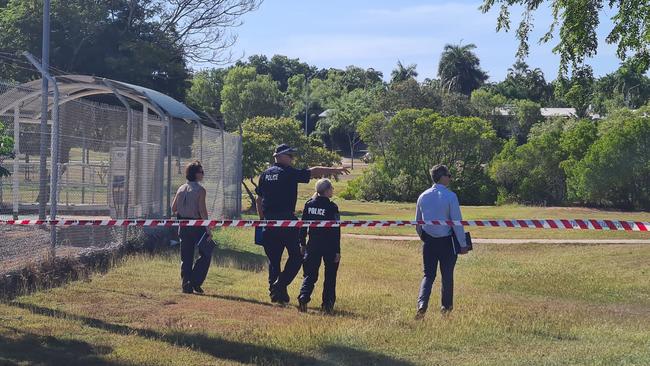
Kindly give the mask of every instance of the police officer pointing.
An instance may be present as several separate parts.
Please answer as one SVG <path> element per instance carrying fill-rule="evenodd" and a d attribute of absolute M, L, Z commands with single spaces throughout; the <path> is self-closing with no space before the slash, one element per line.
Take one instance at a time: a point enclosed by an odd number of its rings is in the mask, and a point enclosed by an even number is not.
<path fill-rule="evenodd" d="M 263 220 L 296 220 L 295 211 L 299 183 L 308 183 L 311 178 L 349 174 L 349 170 L 344 167 L 315 167 L 307 169 L 297 169 L 292 166 L 297 150 L 285 144 L 277 146 L 274 154 L 275 164 L 261 174 L 256 192 L 258 196 L 256 201 L 259 217 Z M 269 263 L 269 274 L 268 278 L 271 301 L 278 303 L 288 303 L 290 299 L 286 288 L 293 280 L 297 274 L 302 264 L 302 257 L 299 242 L 299 228 L 268 228 L 264 234 L 263 244 Z M 288 259 L 283 270 L 281 270 L 281 260 L 285 247 L 288 253 Z"/>

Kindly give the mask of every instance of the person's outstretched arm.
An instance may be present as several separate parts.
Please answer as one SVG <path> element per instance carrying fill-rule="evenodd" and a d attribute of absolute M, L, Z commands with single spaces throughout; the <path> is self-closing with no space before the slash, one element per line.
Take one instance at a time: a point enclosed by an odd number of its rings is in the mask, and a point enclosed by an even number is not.
<path fill-rule="evenodd" d="M 317 167 L 313 167 L 308 169 L 310 172 L 312 178 L 319 178 L 333 176 L 346 175 L 351 173 L 347 167 L 325 167 L 319 166 Z"/>

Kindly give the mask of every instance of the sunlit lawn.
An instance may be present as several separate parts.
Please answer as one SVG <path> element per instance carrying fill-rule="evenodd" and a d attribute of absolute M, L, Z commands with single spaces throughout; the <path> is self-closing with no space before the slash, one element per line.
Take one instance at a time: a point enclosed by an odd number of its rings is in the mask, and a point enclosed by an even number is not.
<path fill-rule="evenodd" d="M 264 251 L 254 243 L 251 229 L 225 229 L 215 232 L 219 247 L 206 284 L 206 296 L 181 295 L 177 251 L 155 256 L 133 255 L 108 273 L 0 303 L 0 365 L 219 365 L 223 364 L 302 365 L 649 365 L 650 357 L 650 245 L 536 245 L 480 244 L 470 255 L 461 257 L 457 266 L 454 314 L 445 318 L 435 311 L 439 300 L 439 284 L 436 280 L 431 309 L 424 323 L 413 320 L 421 270 L 420 243 L 343 238 L 342 263 L 339 271 L 337 313 L 334 317 L 318 313 L 322 280 L 318 282 L 309 314 L 299 314 L 295 307 L 300 275 L 289 289 L 292 305 L 282 308 L 268 303 Z M 618 218 L 650 221 L 649 213 L 627 213 L 582 209 L 507 206 L 501 207 L 463 207 L 465 218 Z M 509 238 L 524 237 L 585 238 L 650 238 L 646 233 L 504 229 L 471 229 L 475 237 Z M 336 199 L 346 219 L 413 219 L 413 204 L 371 203 Z M 345 229 L 344 233 L 413 234 L 413 228 Z M 310 194 L 310 187 L 302 187 L 301 201 Z"/>
<path fill-rule="evenodd" d="M 463 219 L 553 219 L 557 218 L 574 219 L 612 219 L 641 221 L 650 222 L 650 212 L 625 212 L 621 211 L 571 207 L 540 207 L 516 205 L 505 205 L 503 206 L 462 206 Z M 473 227 L 468 229 L 475 238 L 565 239 L 650 239 L 650 233 L 613 231 L 556 230 L 484 228 Z M 338 205 L 342 213 L 342 219 L 381 220 L 414 220 L 415 203 L 367 202 L 352 200 L 346 200 L 336 197 L 335 201 Z M 344 233 L 382 235 L 416 235 L 413 227 L 392 227 L 390 228 L 345 228 Z M 300 212 L 305 201 L 313 194 L 315 181 L 308 184 L 300 184 L 299 189 L 299 198 L 296 209 Z M 341 192 L 345 187 L 348 181 L 360 175 L 363 169 L 355 169 L 350 176 L 346 176 L 335 183 L 335 192 Z M 250 207 L 250 202 L 245 200 L 242 207 Z M 255 215 L 249 214 L 247 218 L 255 218 Z"/>
<path fill-rule="evenodd" d="M 565 365 L 647 365 L 650 361 L 650 246 L 634 245 L 587 246 L 545 245 L 481 245 L 470 255 L 460 259 L 457 268 L 455 311 L 448 319 L 434 311 L 439 299 L 437 283 L 429 316 L 422 324 L 412 320 L 420 274 L 419 244 L 344 239 L 342 264 L 339 274 L 337 316 L 331 317 L 318 314 L 320 282 L 309 315 L 299 314 L 293 305 L 283 309 L 268 303 L 262 249 L 251 244 L 251 230 L 230 230 L 217 233 L 221 248 L 206 284 L 207 296 L 180 295 L 177 256 L 132 257 L 109 273 L 0 304 L 0 364 L 131 365 L 155 364 L 176 365 L 237 364 L 310 365 L 316 364 L 383 365 Z M 299 280 L 289 288 L 293 299 L 297 294 Z"/>

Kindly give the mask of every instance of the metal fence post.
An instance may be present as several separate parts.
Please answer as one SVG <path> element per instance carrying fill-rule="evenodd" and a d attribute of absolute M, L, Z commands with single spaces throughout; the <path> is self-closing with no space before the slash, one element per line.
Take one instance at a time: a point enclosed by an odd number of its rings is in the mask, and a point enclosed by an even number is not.
<path fill-rule="evenodd" d="M 20 117 L 20 110 L 18 106 L 14 110 L 14 151 L 13 174 L 13 218 L 18 219 L 20 197 L 19 176 L 19 168 L 20 164 L 19 160 L 20 148 L 20 125 L 19 121 Z"/>
<path fill-rule="evenodd" d="M 50 0 L 43 0 L 43 7 L 42 45 L 42 65 L 37 65 L 34 60 L 30 60 L 42 74 L 42 98 L 40 127 L 39 186 L 39 219 L 44 220 L 46 217 L 47 191 L 47 146 L 47 124 L 48 112 L 49 94 L 48 77 L 50 49 Z"/>
<path fill-rule="evenodd" d="M 55 78 L 50 75 L 48 70 L 42 68 L 41 66 L 29 52 L 24 52 L 25 57 L 52 83 L 54 95 L 52 111 L 51 154 L 50 204 L 50 220 L 56 220 L 57 213 L 58 193 L 58 175 L 59 141 L 59 89 Z M 51 226 L 51 250 L 52 258 L 55 258 L 55 250 L 57 238 L 56 226 Z M 49 95 L 49 89 L 46 94 Z"/>
<path fill-rule="evenodd" d="M 167 136 L 167 194 L 166 217 L 171 219 L 172 213 L 171 209 L 172 181 L 172 170 L 173 140 L 173 129 L 172 125 L 173 119 L 166 117 L 168 129 Z"/>
<path fill-rule="evenodd" d="M 165 169 L 164 164 L 165 158 L 167 155 L 167 143 L 166 145 L 168 131 L 168 127 L 164 126 L 162 129 L 160 142 L 159 157 L 159 176 L 156 183 L 159 184 L 158 194 L 159 214 L 161 217 L 165 217 L 164 200 L 164 193 L 165 175 L 164 171 Z"/>
<path fill-rule="evenodd" d="M 238 138 L 238 150 L 236 160 L 237 158 L 237 173 L 236 188 L 237 192 L 236 201 L 237 218 L 241 218 L 242 208 L 242 185 L 240 184 L 243 177 L 243 168 L 242 164 L 243 152 L 243 138 L 241 134 Z"/>

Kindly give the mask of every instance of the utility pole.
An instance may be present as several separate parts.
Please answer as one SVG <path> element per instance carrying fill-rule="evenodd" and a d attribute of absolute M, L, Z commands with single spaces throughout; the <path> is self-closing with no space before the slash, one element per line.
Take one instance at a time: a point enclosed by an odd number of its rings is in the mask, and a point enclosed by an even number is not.
<path fill-rule="evenodd" d="M 40 123 L 40 152 L 39 175 L 39 219 L 43 220 L 46 219 L 46 205 L 48 200 L 49 192 L 47 192 L 47 132 L 48 110 L 49 86 L 46 74 L 49 69 L 50 43 L 50 0 L 44 0 L 43 5 L 42 54 L 41 60 L 42 92 L 41 120 Z"/>

